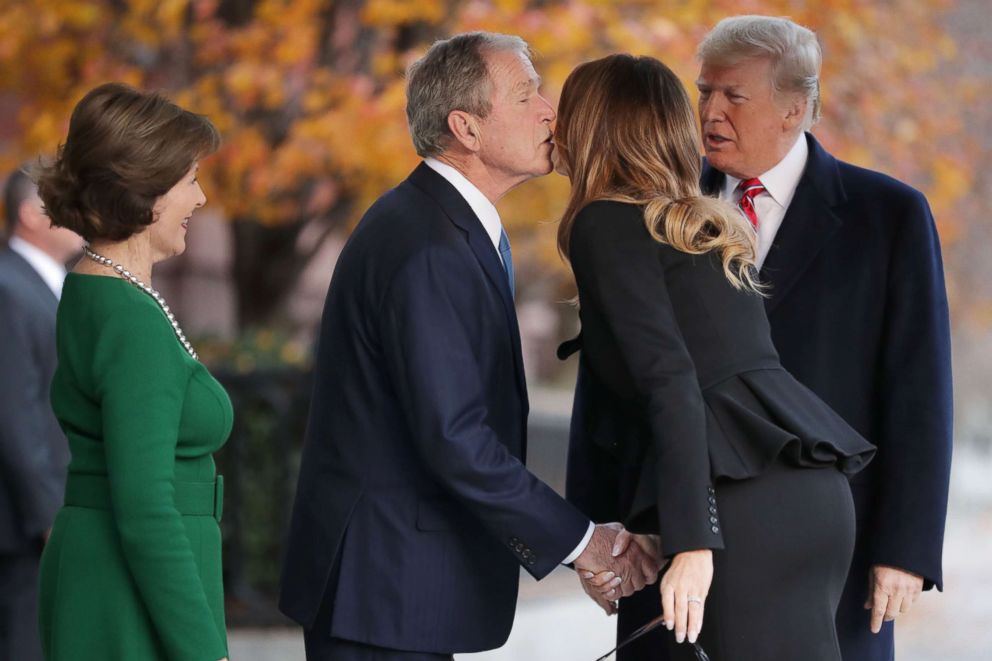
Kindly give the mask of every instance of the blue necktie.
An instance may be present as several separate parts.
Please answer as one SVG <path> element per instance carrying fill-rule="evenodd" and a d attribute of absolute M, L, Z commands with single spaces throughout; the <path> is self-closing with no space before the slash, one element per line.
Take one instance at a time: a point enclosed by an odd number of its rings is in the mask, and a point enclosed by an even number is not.
<path fill-rule="evenodd" d="M 512 255 L 509 240 L 505 230 L 501 229 L 499 244 L 499 250 L 506 273 L 511 296 L 515 298 L 514 275 L 512 260 Z"/>

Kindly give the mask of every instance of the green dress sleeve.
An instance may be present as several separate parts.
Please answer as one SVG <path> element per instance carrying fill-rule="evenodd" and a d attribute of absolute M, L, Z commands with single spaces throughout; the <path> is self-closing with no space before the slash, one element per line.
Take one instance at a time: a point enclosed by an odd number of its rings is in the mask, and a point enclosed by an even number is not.
<path fill-rule="evenodd" d="M 217 661 L 227 655 L 224 637 L 217 631 L 182 519 L 174 504 L 174 475 L 180 419 L 191 369 L 165 315 L 149 302 L 111 313 L 101 328 L 93 359 L 95 386 L 101 405 L 107 470 L 112 507 L 125 559 L 155 628 L 170 659 L 177 661 Z"/>

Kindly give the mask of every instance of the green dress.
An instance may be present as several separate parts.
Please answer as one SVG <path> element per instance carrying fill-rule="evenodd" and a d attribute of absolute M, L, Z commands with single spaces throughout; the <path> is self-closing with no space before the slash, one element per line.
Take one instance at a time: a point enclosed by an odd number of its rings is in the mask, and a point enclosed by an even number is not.
<path fill-rule="evenodd" d="M 150 296 L 120 278 L 69 273 L 58 310 L 56 337 L 59 364 L 51 388 L 52 407 L 68 439 L 72 455 L 68 473 L 65 507 L 59 512 L 42 559 L 39 614 L 43 646 L 48 661 L 216 661 L 228 655 L 224 620 L 219 521 L 223 493 L 212 456 L 230 434 L 233 418 L 230 400 L 220 384 L 184 350 L 165 315 Z"/>

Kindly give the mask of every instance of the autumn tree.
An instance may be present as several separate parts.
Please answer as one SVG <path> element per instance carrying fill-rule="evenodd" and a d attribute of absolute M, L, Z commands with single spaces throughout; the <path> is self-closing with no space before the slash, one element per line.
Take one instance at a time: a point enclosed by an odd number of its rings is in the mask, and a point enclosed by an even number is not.
<path fill-rule="evenodd" d="M 612 2 L 604 0 L 121 0 L 5 0 L 0 9 L 0 139 L 5 147 L 0 165 L 8 166 L 39 153 L 51 154 L 64 134 L 71 107 L 90 87 L 110 79 L 168 91 L 178 103 L 210 116 L 224 135 L 224 146 L 205 169 L 210 198 L 233 224 L 237 308 L 242 328 L 272 323 L 307 262 L 331 232 L 355 222 L 370 201 L 402 179 L 417 161 L 405 127 L 403 71 L 437 37 L 477 28 L 519 34 L 531 44 L 552 100 L 575 63 L 615 51 L 653 54 L 670 64 L 692 90 L 695 46 L 710 26 L 727 15 L 750 12 L 789 16 L 819 32 L 825 55 L 823 86 L 825 118 L 815 131 L 830 149 L 850 161 L 885 170 L 927 191 L 947 243 L 968 235 L 969 217 L 961 213 L 979 151 L 964 134 L 954 103 L 934 103 L 934 99 L 956 99 L 969 92 L 962 76 L 934 75 L 955 59 L 955 45 L 937 19 L 955 4 L 950 0 L 693 0 Z M 525 285 L 555 289 L 564 272 L 554 252 L 551 224 L 562 208 L 567 182 L 554 175 L 516 190 L 500 206 L 513 238 Z"/>

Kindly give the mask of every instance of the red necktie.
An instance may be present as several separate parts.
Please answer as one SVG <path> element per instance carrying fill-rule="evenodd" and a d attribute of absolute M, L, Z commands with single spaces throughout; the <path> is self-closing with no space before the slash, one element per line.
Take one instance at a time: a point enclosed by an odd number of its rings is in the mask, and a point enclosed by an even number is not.
<path fill-rule="evenodd" d="M 753 228 L 757 231 L 759 224 L 758 218 L 754 204 L 754 198 L 767 191 L 758 178 L 750 178 L 752 179 L 742 180 L 737 188 L 741 192 L 741 196 L 737 206 L 752 224 Z"/>

